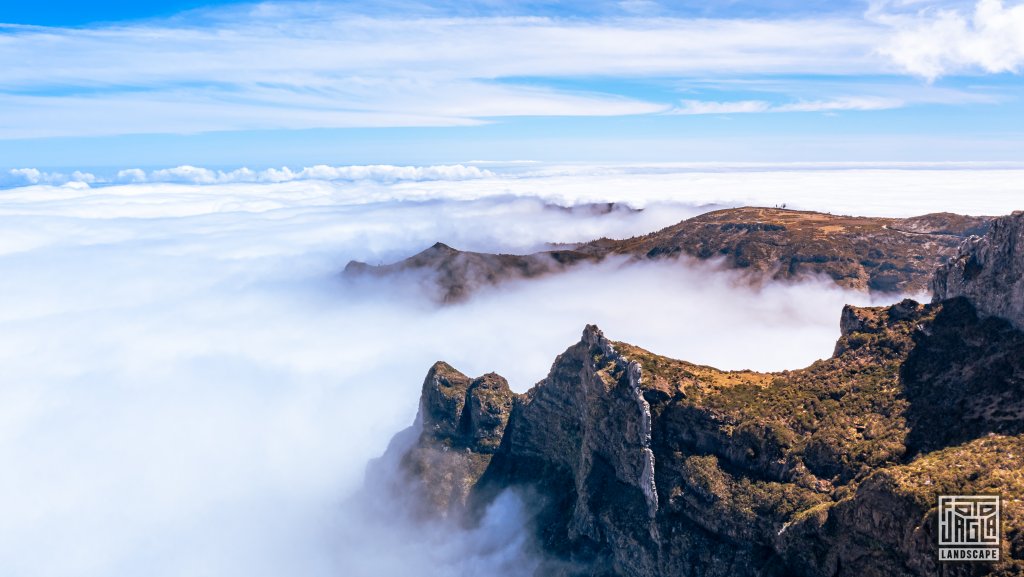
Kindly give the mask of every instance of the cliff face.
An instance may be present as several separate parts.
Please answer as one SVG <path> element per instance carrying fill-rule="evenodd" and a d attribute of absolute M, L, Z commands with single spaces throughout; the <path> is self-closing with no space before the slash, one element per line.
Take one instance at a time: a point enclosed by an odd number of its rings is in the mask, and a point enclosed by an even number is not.
<path fill-rule="evenodd" d="M 853 217 L 801 211 L 747 207 L 710 212 L 644 236 L 622 240 L 600 239 L 568 249 L 524 255 L 505 255 L 460 251 L 439 243 L 410 258 L 394 264 L 375 267 L 358 262 L 349 263 L 344 272 L 348 276 L 390 276 L 408 272 L 420 272 L 441 301 L 450 302 L 464 299 L 479 287 L 560 272 L 585 262 L 598 262 L 615 255 L 635 260 L 660 260 L 685 256 L 698 259 L 721 259 L 726 267 L 750 272 L 751 282 L 767 279 L 796 279 L 817 275 L 828 277 L 841 286 L 860 290 L 883 292 L 925 292 L 935 268 L 957 254 L 958 245 L 971 234 L 984 234 L 992 219 L 942 213 L 904 219 Z"/>
<path fill-rule="evenodd" d="M 466 502 L 476 482 L 487 467 L 502 438 L 516 396 L 504 378 L 493 373 L 471 379 L 444 362 L 437 362 L 429 371 L 423 384 L 418 415 L 412 430 L 401 435 L 417 437 L 411 447 L 393 443 L 383 461 L 398 461 L 406 479 L 412 487 L 422 515 L 446 517 L 452 514 L 461 515 L 466 511 Z"/>
<path fill-rule="evenodd" d="M 587 326 L 580 341 L 557 357 L 548 376 L 524 395 L 514 395 L 496 374 L 472 380 L 441 362 L 430 370 L 422 393 L 419 440 L 402 458 L 403 469 L 427 496 L 424 514 L 454 515 L 471 523 L 501 490 L 518 490 L 533 503 L 538 541 L 548 556 L 542 575 L 821 577 L 1024 575 L 1024 333 L 1010 322 L 1022 309 L 995 304 L 1004 290 L 1016 290 L 1018 278 L 993 269 L 1018 270 L 1024 260 L 1019 214 L 1000 221 L 986 239 L 965 244 L 965 256 L 936 275 L 936 285 L 946 287 L 976 256 L 980 272 L 959 285 L 968 294 L 923 305 L 909 299 L 889 307 L 845 307 L 840 318 L 841 334 L 832 357 L 800 370 L 771 373 L 720 370 L 660 356 L 629 344 L 610 341 L 595 327 Z M 1003 496 L 1001 562 L 939 564 L 937 553 L 937 496 L 994 493 Z"/>
<path fill-rule="evenodd" d="M 423 388 L 421 441 L 402 462 L 425 489 L 436 512 L 472 518 L 503 489 L 519 488 L 538 499 L 537 535 L 552 559 L 550 574 L 775 576 L 937 575 L 939 571 L 935 545 L 935 506 L 938 494 L 1001 493 L 1005 498 L 1003 562 L 995 566 L 943 566 L 946 575 L 971 575 L 982 569 L 1006 576 L 1024 570 L 1024 411 L 1024 335 L 1003 321 L 978 318 L 968 300 L 958 299 L 926 306 L 909 300 L 887 308 L 846 308 L 837 355 L 802 370 L 777 373 L 726 372 L 654 355 L 630 344 L 608 341 L 596 327 L 587 327 L 581 340 L 557 358 L 548 376 L 522 396 L 512 395 L 494 374 L 473 381 L 443 364 L 434 365 Z M 483 432 L 471 426 L 472 383 L 494 382 L 502 393 Z"/>
<path fill-rule="evenodd" d="M 836 355 L 802 370 L 777 373 L 725 372 L 656 355 L 631 345 L 608 341 L 596 327 L 587 327 L 581 340 L 557 358 L 548 376 L 525 395 L 502 394 L 483 435 L 466 426 L 471 381 L 441 364 L 430 371 L 421 406 L 423 433 L 402 463 L 426 490 L 437 513 L 472 518 L 503 489 L 518 488 L 537 501 L 537 536 L 552 560 L 545 571 L 550 574 L 780 576 L 935 575 L 939 571 L 935 541 L 935 506 L 938 494 L 997 492 L 1005 496 L 1003 562 L 982 567 L 1004 576 L 1024 571 L 1024 425 L 1024 335 L 998 319 L 979 319 L 966 299 L 931 305 L 905 301 L 891 308 L 847 308 Z M 946 575 L 971 575 L 975 566 L 943 566 Z M 1001 377 L 989 369 L 1003 366 Z M 502 430 L 497 448 L 491 441 Z"/>
<path fill-rule="evenodd" d="M 933 283 L 934 299 L 938 301 L 960 296 L 968 297 L 982 314 L 1007 318 L 1019 328 L 1024 328 L 1024 260 L 1016 256 L 1024 252 L 1024 212 L 1017 212 L 993 221 L 990 234 L 982 237 L 971 237 L 962 244 L 956 257 L 938 271 Z"/>

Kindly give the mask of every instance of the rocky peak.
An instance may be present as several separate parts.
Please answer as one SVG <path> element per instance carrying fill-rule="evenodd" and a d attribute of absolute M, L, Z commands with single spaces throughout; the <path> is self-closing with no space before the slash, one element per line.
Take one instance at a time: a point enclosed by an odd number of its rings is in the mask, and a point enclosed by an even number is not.
<path fill-rule="evenodd" d="M 447 253 L 454 253 L 458 251 L 450 246 L 442 242 L 437 242 L 431 246 L 429 250 L 436 252 Z"/>
<path fill-rule="evenodd" d="M 599 347 L 603 349 L 611 350 L 609 341 L 604 337 L 603 332 L 595 325 L 589 324 L 585 326 L 581 339 L 581 343 L 594 347 Z"/>
<path fill-rule="evenodd" d="M 510 392 L 504 379 L 493 373 L 472 380 L 443 362 L 433 365 L 424 383 L 419 442 L 401 460 L 429 514 L 473 520 L 500 491 L 519 488 L 530 500 L 538 542 L 552 564 L 538 574 L 615 576 L 690 575 L 855 577 L 877 575 L 966 577 L 975 574 L 969 565 L 938 566 L 935 548 L 937 494 L 1024 493 L 1024 333 L 997 319 L 979 318 L 966 298 L 924 305 L 908 299 L 889 307 L 845 307 L 835 354 L 804 369 L 774 373 L 723 371 L 657 355 L 626 343 L 610 341 L 595 325 L 587 325 L 578 341 L 556 358 L 547 377 L 522 396 Z M 1015 499 L 1005 501 L 1003 561 L 984 570 L 1007 577 L 1024 571 L 1024 510 Z"/>
<path fill-rule="evenodd" d="M 450 447 L 462 448 L 485 453 L 492 453 L 499 444 L 511 411 L 515 395 L 511 390 L 506 379 L 495 373 L 491 373 L 472 379 L 440 360 L 431 367 L 423 383 L 418 420 L 421 424 L 422 434 L 437 443 Z"/>
<path fill-rule="evenodd" d="M 512 392 L 506 380 L 494 372 L 472 379 L 446 363 L 438 361 L 429 369 L 422 386 L 419 411 L 416 420 L 419 427 L 418 438 L 410 449 L 398 443 L 392 445 L 382 460 L 399 463 L 399 469 L 410 481 L 419 509 L 416 513 L 426 516 L 465 518 L 467 499 L 501 442 L 517 395 Z"/>
<path fill-rule="evenodd" d="M 438 361 L 429 369 L 422 386 L 420 402 L 420 411 L 417 419 L 420 423 L 425 434 L 429 434 L 438 439 L 454 439 L 458 434 L 457 426 L 464 407 L 471 379 L 443 361 Z"/>
<path fill-rule="evenodd" d="M 971 236 L 960 245 L 959 254 L 951 261 L 938 269 L 933 281 L 934 302 L 938 302 L 960 296 L 966 297 L 982 315 L 1005 318 L 1018 328 L 1024 328 L 1024 212 L 1019 211 L 1007 216 L 996 219 L 985 236 Z"/>
<path fill-rule="evenodd" d="M 840 326 L 842 336 L 848 336 L 854 333 L 878 333 L 894 323 L 906 320 L 916 315 L 921 309 L 920 303 L 911 299 L 904 300 L 884 309 L 845 305 L 841 313 Z"/>
<path fill-rule="evenodd" d="M 547 377 L 519 399 L 501 444 L 480 484 L 483 496 L 510 486 L 533 486 L 558 497 L 542 513 L 538 523 L 557 536 L 550 546 L 557 548 L 580 542 L 600 542 L 607 539 L 617 540 L 624 548 L 632 533 L 639 532 L 654 540 L 658 529 L 652 522 L 660 509 L 655 477 L 655 459 L 651 444 L 653 422 L 649 403 L 645 398 L 641 365 L 621 354 L 596 326 L 587 325 L 579 341 L 557 357 Z M 617 520 L 609 524 L 608 515 Z"/>

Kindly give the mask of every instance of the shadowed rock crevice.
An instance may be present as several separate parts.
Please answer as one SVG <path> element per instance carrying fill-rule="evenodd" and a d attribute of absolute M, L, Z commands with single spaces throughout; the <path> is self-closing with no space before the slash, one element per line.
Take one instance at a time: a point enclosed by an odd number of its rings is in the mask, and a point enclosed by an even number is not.
<path fill-rule="evenodd" d="M 933 281 L 934 300 L 939 301 L 961 296 L 968 298 L 982 315 L 1003 317 L 1019 328 L 1024 328 L 1024 260 L 1019 255 L 1024 252 L 1024 212 L 1016 212 L 1011 215 L 996 219 L 991 225 L 991 231 L 983 237 L 971 237 L 963 242 L 956 257 L 938 270 Z"/>

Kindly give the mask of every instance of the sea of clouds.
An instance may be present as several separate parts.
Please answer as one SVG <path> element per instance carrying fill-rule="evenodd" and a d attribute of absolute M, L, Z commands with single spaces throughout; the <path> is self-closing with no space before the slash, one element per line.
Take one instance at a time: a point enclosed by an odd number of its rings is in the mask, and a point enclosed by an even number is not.
<path fill-rule="evenodd" d="M 463 305 L 439 307 L 413 288 L 383 281 L 347 285 L 337 274 L 350 259 L 388 263 L 441 241 L 462 249 L 524 253 L 557 243 L 642 234 L 717 207 L 752 204 L 853 213 L 907 215 L 944 210 L 998 215 L 1024 206 L 1023 171 L 1016 167 L 768 166 L 606 166 L 470 163 L 446 167 L 344 167 L 289 170 L 295 178 L 234 177 L 241 172 L 140 171 L 124 181 L 81 178 L 39 179 L 0 191 L 0 507 L 0 573 L 10 577 L 89 576 L 332 576 L 529 574 L 533 564 L 523 506 L 510 495 L 500 500 L 479 530 L 409 523 L 372 477 L 356 503 L 351 498 L 363 485 L 366 466 L 415 415 L 421 381 L 430 364 L 442 358 L 469 375 L 498 371 L 520 392 L 544 376 L 555 355 L 576 341 L 585 323 L 597 323 L 610 338 L 632 342 L 666 355 L 732 369 L 794 369 L 831 354 L 843 303 L 869 304 L 869 298 L 822 281 L 749 288 L 731 273 L 692 263 L 626 265 L 618 261 L 482 292 Z M 588 210 L 584 204 L 616 202 L 633 209 Z"/>

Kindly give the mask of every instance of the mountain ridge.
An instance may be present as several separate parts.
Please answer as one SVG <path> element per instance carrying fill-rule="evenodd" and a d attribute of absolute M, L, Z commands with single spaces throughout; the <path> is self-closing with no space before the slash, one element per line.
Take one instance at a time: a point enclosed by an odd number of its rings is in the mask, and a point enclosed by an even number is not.
<path fill-rule="evenodd" d="M 519 279 L 529 279 L 563 272 L 585 263 L 597 263 L 616 256 L 635 262 L 691 258 L 701 260 L 718 259 L 725 268 L 747 271 L 750 282 L 758 283 L 767 280 L 796 280 L 812 276 L 825 276 L 843 287 L 872 292 L 926 292 L 930 287 L 932 271 L 952 258 L 965 238 L 987 232 L 993 218 L 937 213 L 907 218 L 855 217 L 772 208 L 747 207 L 712 211 L 651 233 L 623 240 L 602 238 L 570 247 L 523 255 L 482 253 L 458 250 L 440 242 L 413 256 L 393 264 L 374 266 L 357 261 L 350 262 L 342 273 L 349 278 L 364 276 L 388 277 L 410 272 L 423 274 L 441 302 L 459 302 L 481 288 Z"/>
<path fill-rule="evenodd" d="M 608 340 L 598 328 L 588 324 L 579 341 L 556 358 L 547 377 L 523 394 L 513 394 L 505 380 L 493 373 L 472 380 L 445 363 L 436 363 L 423 383 L 415 444 L 398 457 L 408 487 L 426 504 L 422 514 L 448 516 L 471 524 L 501 491 L 516 490 L 532 501 L 537 542 L 545 556 L 540 575 L 707 575 L 765 577 L 1024 575 L 1024 333 L 1012 322 L 1018 308 L 995 315 L 974 304 L 998 300 L 1008 271 L 1024 262 L 1024 244 L 1003 244 L 1024 230 L 1024 212 L 1001 218 L 986 237 L 990 249 L 980 269 L 960 279 L 962 292 L 924 305 L 909 299 L 888 307 L 843 307 L 834 355 L 797 370 L 768 373 L 720 370 L 658 355 L 634 345 Z M 938 494 L 1002 494 L 1004 499 L 1001 559 L 998 563 L 938 563 L 936 499 Z M 970 241 L 946 268 L 958 272 L 982 243 Z"/>

